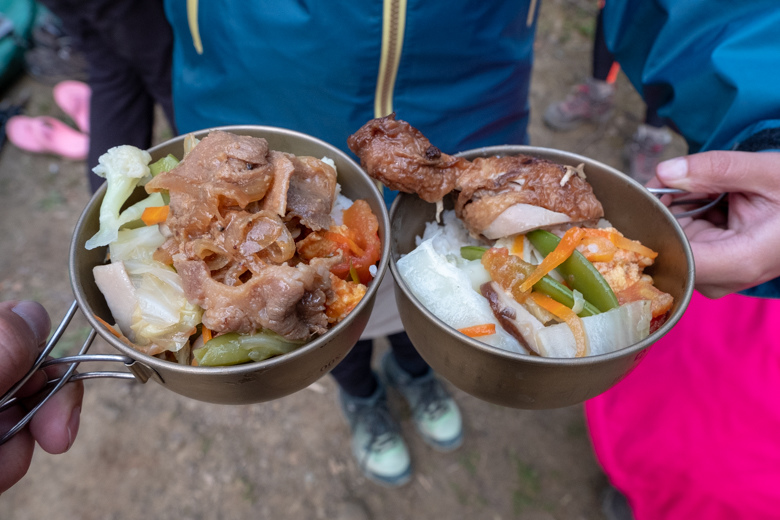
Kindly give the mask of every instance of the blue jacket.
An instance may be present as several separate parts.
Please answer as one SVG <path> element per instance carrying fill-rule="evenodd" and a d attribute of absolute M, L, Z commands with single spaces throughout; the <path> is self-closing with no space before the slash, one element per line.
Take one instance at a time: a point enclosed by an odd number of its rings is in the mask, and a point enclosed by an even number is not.
<path fill-rule="evenodd" d="M 529 17 L 529 0 L 431 2 L 420 0 L 385 0 L 385 15 L 382 1 L 327 0 L 203 1 L 166 0 L 166 12 L 174 30 L 173 88 L 176 122 L 181 132 L 228 124 L 260 124 L 289 128 L 316 136 L 347 151 L 346 138 L 370 119 L 394 112 L 420 129 L 444 151 L 450 153 L 485 145 L 527 142 L 528 100 L 536 12 Z M 400 10 L 391 25 L 393 4 Z M 383 34 L 383 20 L 392 26 Z"/>
<path fill-rule="evenodd" d="M 749 151 L 780 150 L 780 0 L 607 0 L 604 10 L 604 25 L 607 44 L 632 83 L 643 96 L 658 103 L 658 114 L 669 119 L 689 144 L 690 152 L 737 149 Z M 755 296 L 780 297 L 780 278 L 742 293 Z"/>

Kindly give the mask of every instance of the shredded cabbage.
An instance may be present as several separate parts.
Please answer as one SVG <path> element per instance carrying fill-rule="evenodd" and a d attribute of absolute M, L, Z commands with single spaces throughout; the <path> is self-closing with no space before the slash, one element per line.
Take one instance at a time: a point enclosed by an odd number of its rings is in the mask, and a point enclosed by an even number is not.
<path fill-rule="evenodd" d="M 157 248 L 164 243 L 165 238 L 160 231 L 158 225 L 155 225 L 133 229 L 126 229 L 118 231 L 117 235 L 117 239 L 109 244 L 110 257 L 113 262 L 131 260 L 151 261 L 154 253 Z"/>
<path fill-rule="evenodd" d="M 133 333 L 135 343 L 141 346 L 155 344 L 165 350 L 176 352 L 189 342 L 189 338 L 195 331 L 196 326 L 201 322 L 202 309 L 186 300 L 180 276 L 169 266 L 153 260 L 127 260 L 123 262 L 135 289 L 136 306 L 133 313 L 130 327 Z"/>

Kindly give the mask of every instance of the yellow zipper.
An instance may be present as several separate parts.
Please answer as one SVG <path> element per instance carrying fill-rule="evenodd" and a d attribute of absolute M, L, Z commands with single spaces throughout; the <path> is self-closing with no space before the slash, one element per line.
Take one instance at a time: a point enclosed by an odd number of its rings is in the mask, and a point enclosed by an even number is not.
<path fill-rule="evenodd" d="M 402 50 L 405 27 L 407 0 L 384 0 L 383 11 L 383 21 L 382 42 L 380 64 L 375 96 L 374 117 L 383 117 L 393 112 L 393 93 Z"/>
<path fill-rule="evenodd" d="M 199 31 L 198 18 L 198 0 L 187 0 L 186 3 L 188 22 L 189 27 L 194 46 L 198 54 L 203 54 L 203 47 Z"/>

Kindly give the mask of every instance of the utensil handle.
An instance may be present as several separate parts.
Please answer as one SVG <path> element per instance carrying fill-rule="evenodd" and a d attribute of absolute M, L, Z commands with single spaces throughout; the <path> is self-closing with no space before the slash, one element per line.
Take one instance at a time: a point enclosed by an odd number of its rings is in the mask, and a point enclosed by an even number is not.
<path fill-rule="evenodd" d="M 29 371 L 0 398 L 0 412 L 6 410 L 20 402 L 20 398 L 16 396 L 21 387 L 40 369 L 59 364 L 65 364 L 69 365 L 65 373 L 59 378 L 50 380 L 44 389 L 30 399 L 39 399 L 33 408 L 9 430 L 0 436 L 0 446 L 6 442 L 26 426 L 41 407 L 68 382 L 87 379 L 103 378 L 132 379 L 145 383 L 151 375 L 150 370 L 127 356 L 113 355 L 85 355 L 98 333 L 93 329 L 87 337 L 77 355 L 59 358 L 46 359 L 61 338 L 79 307 L 77 301 L 73 301 L 69 309 Z M 76 372 L 78 365 L 83 362 L 122 362 L 129 372 L 115 372 L 105 371 L 89 372 L 81 374 Z"/>
<path fill-rule="evenodd" d="M 702 204 L 693 209 L 677 213 L 671 213 L 678 219 L 699 215 L 715 207 L 725 197 L 726 193 L 722 193 L 713 199 L 697 199 L 688 201 L 682 200 L 678 201 L 674 201 L 669 205 L 698 204 Z M 674 188 L 645 188 L 651 193 L 657 196 L 668 195 L 679 195 L 690 194 L 687 191 Z"/>

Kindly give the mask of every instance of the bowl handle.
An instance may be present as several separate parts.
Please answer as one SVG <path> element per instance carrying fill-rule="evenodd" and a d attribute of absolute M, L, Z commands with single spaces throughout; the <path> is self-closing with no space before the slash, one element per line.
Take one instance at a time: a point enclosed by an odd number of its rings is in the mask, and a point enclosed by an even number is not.
<path fill-rule="evenodd" d="M 159 375 L 151 368 L 127 356 L 115 355 L 85 355 L 98 333 L 93 329 L 88 336 L 77 355 L 59 358 L 46 359 L 61 337 L 78 309 L 78 304 L 75 300 L 29 371 L 0 398 L 0 412 L 5 410 L 17 404 L 21 399 L 15 396 L 19 390 L 37 370 L 59 364 L 65 364 L 70 365 L 61 377 L 48 381 L 47 385 L 36 395 L 28 398 L 37 402 L 33 408 L 18 422 L 8 431 L 0 434 L 0 445 L 2 445 L 27 425 L 34 415 L 45 403 L 50 398 L 68 382 L 80 380 L 101 378 L 132 379 L 144 383 L 151 377 L 156 376 L 159 380 Z M 76 372 L 77 367 L 81 362 L 122 362 L 129 371 L 100 371 L 81 373 Z"/>

